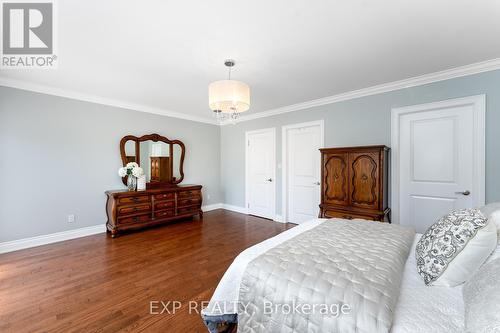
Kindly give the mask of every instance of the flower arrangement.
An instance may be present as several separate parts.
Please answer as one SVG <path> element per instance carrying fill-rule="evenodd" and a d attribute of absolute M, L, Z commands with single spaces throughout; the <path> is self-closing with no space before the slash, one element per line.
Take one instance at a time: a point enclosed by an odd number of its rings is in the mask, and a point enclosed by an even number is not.
<path fill-rule="evenodd" d="M 139 177 L 140 177 L 144 175 L 144 170 L 135 162 L 130 162 L 124 167 L 119 168 L 118 173 L 120 177 L 123 177 L 128 176 L 127 182 L 127 186 L 130 191 L 134 191 L 136 189 L 137 179 Z"/>

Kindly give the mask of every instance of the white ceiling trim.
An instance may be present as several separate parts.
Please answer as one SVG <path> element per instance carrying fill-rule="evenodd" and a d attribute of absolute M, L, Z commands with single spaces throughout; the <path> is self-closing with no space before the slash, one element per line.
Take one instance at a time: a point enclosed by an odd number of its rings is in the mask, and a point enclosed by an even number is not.
<path fill-rule="evenodd" d="M 418 86 L 459 77 L 500 69 L 500 58 L 497 58 L 477 63 L 415 77 L 374 86 L 344 93 L 318 99 L 247 115 L 236 120 L 236 123 L 282 114 L 334 103 L 382 93 Z M 19 80 L 0 78 L 0 86 L 4 86 L 78 100 L 143 112 L 209 124 L 216 125 L 218 121 L 202 117 L 190 115 L 178 112 L 120 100 L 106 98 L 101 96 L 87 94 Z M 225 125 L 232 124 L 234 121 L 225 121 L 219 125 Z"/>
<path fill-rule="evenodd" d="M 224 122 L 220 125 L 226 125 L 272 116 L 301 110 L 358 98 L 413 87 L 418 86 L 459 77 L 467 76 L 484 72 L 500 69 L 500 58 L 498 58 L 463 66 L 411 78 L 378 85 L 344 93 L 300 103 L 243 116 L 235 121 L 229 120 Z"/>
<path fill-rule="evenodd" d="M 111 99 L 100 96 L 82 93 L 33 83 L 25 81 L 0 78 L 0 86 L 15 88 L 35 92 L 68 98 L 83 101 L 110 106 L 136 111 L 143 112 L 187 120 L 209 124 L 216 125 L 218 121 L 202 117 L 194 116 L 174 111 L 153 107 L 146 105 L 133 103 L 121 100 Z"/>

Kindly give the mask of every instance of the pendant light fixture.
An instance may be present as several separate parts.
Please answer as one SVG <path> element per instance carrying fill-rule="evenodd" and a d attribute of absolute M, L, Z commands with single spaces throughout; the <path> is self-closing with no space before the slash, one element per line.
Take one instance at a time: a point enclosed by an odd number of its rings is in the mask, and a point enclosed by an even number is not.
<path fill-rule="evenodd" d="M 235 64 L 235 60 L 228 59 L 224 63 L 226 67 L 228 67 L 228 80 L 221 80 L 210 83 L 209 88 L 209 106 L 218 121 L 222 121 L 228 119 L 236 120 L 240 113 L 247 111 L 250 107 L 250 89 L 248 85 L 243 82 L 234 80 L 231 79 L 231 70 Z"/>

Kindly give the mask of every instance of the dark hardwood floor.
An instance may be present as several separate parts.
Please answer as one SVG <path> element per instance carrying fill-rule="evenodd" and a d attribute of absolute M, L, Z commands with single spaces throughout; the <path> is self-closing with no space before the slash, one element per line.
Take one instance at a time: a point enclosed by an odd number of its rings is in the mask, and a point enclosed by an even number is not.
<path fill-rule="evenodd" d="M 188 312 L 189 301 L 200 302 L 209 300 L 223 274 L 232 261 L 242 250 L 263 240 L 278 234 L 294 226 L 222 210 L 217 210 L 204 214 L 203 220 L 185 221 L 126 235 L 113 239 L 104 234 L 96 235 L 0 255 L 0 332 L 207 332 L 199 314 Z M 159 301 L 180 301 L 183 307 L 174 314 L 168 314 Z M 152 301 L 154 312 L 165 312 L 161 314 L 149 314 Z M 174 306 L 171 302 L 166 308 L 171 312 Z"/>

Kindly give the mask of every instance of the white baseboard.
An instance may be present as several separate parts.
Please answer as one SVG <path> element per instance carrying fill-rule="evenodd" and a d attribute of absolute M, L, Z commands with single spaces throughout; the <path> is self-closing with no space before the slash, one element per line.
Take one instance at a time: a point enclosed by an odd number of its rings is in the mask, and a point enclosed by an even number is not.
<path fill-rule="evenodd" d="M 204 212 L 208 212 L 214 210 L 223 208 L 223 204 L 221 203 L 215 203 L 217 204 L 213 204 L 202 206 L 202 211 Z"/>
<path fill-rule="evenodd" d="M 274 221 L 278 222 L 285 223 L 285 222 L 282 215 L 276 215 L 274 219 Z"/>
<path fill-rule="evenodd" d="M 248 214 L 248 210 L 244 207 L 231 205 L 227 204 L 222 204 L 222 208 L 228 210 L 244 214 Z"/>
<path fill-rule="evenodd" d="M 0 243 L 0 254 L 48 244 L 82 237 L 96 234 L 106 232 L 106 227 L 104 223 L 100 225 L 93 226 L 44 235 L 38 236 Z M 207 212 L 218 209 L 224 209 L 244 214 L 248 213 L 247 209 L 244 207 L 220 203 L 202 206 L 202 211 Z M 281 215 L 276 215 L 273 221 L 283 222 L 283 219 Z"/>
<path fill-rule="evenodd" d="M 105 224 L 99 224 L 101 225 L 92 226 L 45 235 L 27 238 L 11 241 L 0 243 L 0 253 L 5 253 L 19 250 L 53 243 L 77 238 L 91 235 L 106 232 L 106 228 Z"/>
<path fill-rule="evenodd" d="M 244 207 L 226 204 L 221 204 L 221 206 L 220 208 L 244 214 L 248 214 L 248 210 Z M 275 215 L 275 218 L 274 216 L 273 221 L 284 223 L 283 216 L 281 215 Z"/>

